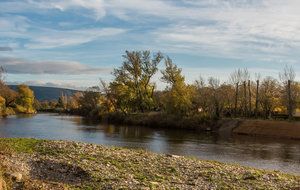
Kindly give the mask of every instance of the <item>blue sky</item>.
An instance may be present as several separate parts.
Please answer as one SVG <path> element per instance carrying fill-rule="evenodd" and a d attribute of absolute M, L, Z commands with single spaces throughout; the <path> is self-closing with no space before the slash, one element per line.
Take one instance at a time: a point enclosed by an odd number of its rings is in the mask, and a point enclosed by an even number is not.
<path fill-rule="evenodd" d="M 7 84 L 16 84 L 25 83 L 31 85 L 53 86 L 80 89 L 84 89 L 91 86 L 99 85 L 99 78 L 109 81 L 113 78 L 110 73 L 112 69 L 121 66 L 125 50 L 149 50 L 153 52 L 161 51 L 164 55 L 168 55 L 183 71 L 187 83 L 191 84 L 200 75 L 205 78 L 216 77 L 225 82 L 234 70 L 240 68 L 248 68 L 253 80 L 255 73 L 260 73 L 263 77 L 270 76 L 278 78 L 278 74 L 286 65 L 293 66 L 296 72 L 296 79 L 299 80 L 300 42 L 300 11 L 300 1 L 293 0 L 160 0 L 23 0 L 0 0 L 0 65 L 7 69 L 6 78 Z M 159 89 L 164 89 L 166 85 L 159 80 L 160 76 L 159 72 L 153 77 Z M 164 63 L 160 62 L 159 68 L 164 69 Z"/>

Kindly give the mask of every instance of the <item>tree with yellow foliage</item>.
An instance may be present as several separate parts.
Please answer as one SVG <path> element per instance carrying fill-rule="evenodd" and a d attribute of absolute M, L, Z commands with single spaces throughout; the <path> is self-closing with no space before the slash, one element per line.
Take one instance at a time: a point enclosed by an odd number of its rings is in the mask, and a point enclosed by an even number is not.
<path fill-rule="evenodd" d="M 175 114 L 181 116 L 185 116 L 189 110 L 192 106 L 192 103 L 190 99 L 191 95 L 190 91 L 192 90 L 192 87 L 187 87 L 184 81 L 185 81 L 185 77 L 181 74 L 182 69 L 181 68 L 177 68 L 177 65 L 172 63 L 172 60 L 167 56 L 165 59 L 165 64 L 166 68 L 165 70 L 161 70 L 162 75 L 161 80 L 171 85 L 167 88 L 168 92 L 165 95 L 164 102 L 166 110 L 170 113 Z"/>
<path fill-rule="evenodd" d="M 29 89 L 28 85 L 22 84 L 20 84 L 16 89 L 18 93 L 19 96 L 18 101 L 19 105 L 24 106 L 22 107 L 26 108 L 27 112 L 31 112 L 32 110 L 32 106 L 34 102 L 34 92 L 30 89 Z"/>
<path fill-rule="evenodd" d="M 262 107 L 264 111 L 264 119 L 268 116 L 266 115 L 272 111 L 270 110 L 272 110 L 277 107 L 280 106 L 280 100 L 279 102 L 280 92 L 279 85 L 278 81 L 274 78 L 270 76 L 266 76 L 268 77 L 264 78 L 260 86 L 259 93 L 259 100 Z"/>

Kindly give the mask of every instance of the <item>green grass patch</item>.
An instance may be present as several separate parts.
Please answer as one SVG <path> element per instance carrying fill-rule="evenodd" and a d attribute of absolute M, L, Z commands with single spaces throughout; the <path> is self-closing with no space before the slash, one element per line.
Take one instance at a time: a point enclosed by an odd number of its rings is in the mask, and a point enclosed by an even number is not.
<path fill-rule="evenodd" d="M 11 147 L 14 151 L 21 152 L 30 153 L 34 153 L 34 152 L 39 150 L 38 146 L 36 145 L 40 145 L 42 142 L 46 142 L 49 140 L 42 140 L 31 138 L 4 138 L 0 139 L 0 147 L 4 147 L 7 146 Z"/>

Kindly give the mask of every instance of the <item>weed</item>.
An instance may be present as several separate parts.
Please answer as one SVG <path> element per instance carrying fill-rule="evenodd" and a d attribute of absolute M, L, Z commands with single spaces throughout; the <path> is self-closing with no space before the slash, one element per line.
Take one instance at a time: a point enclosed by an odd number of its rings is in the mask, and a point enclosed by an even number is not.
<path fill-rule="evenodd" d="M 76 143 L 73 143 L 73 145 L 76 149 L 78 146 Z"/>
<path fill-rule="evenodd" d="M 86 159 L 90 160 L 97 161 L 97 159 L 93 157 L 90 156 L 86 156 Z"/>

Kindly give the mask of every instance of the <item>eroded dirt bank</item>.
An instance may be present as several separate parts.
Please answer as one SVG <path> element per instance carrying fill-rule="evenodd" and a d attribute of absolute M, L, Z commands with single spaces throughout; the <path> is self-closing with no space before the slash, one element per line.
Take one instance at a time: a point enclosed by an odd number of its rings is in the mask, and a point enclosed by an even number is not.
<path fill-rule="evenodd" d="M 253 120 L 246 120 L 246 121 L 239 125 L 238 127 L 234 128 L 232 132 L 235 133 L 249 135 L 253 135 L 270 137 L 283 138 L 296 139 L 300 139 L 300 122 L 293 122 L 277 121 L 273 121 Z"/>

